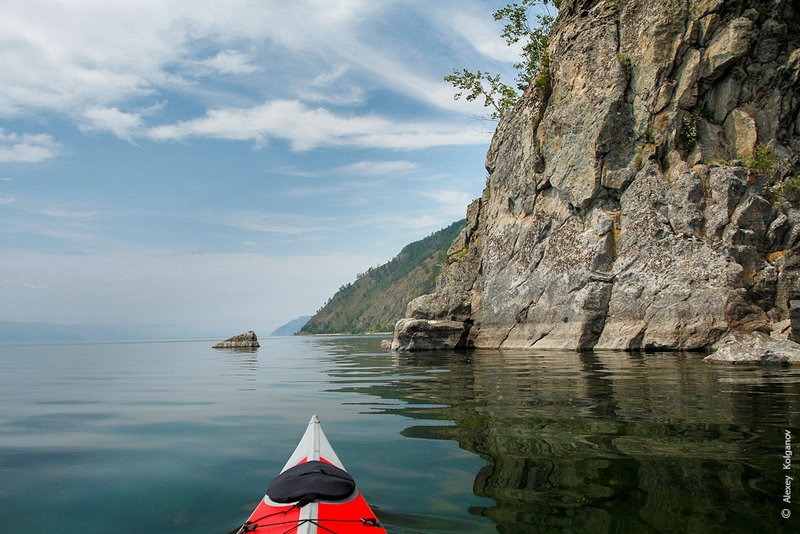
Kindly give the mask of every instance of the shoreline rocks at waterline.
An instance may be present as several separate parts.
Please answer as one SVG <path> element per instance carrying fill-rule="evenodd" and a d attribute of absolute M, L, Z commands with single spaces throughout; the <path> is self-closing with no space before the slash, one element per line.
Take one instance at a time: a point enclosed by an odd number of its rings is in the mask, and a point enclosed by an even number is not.
<path fill-rule="evenodd" d="M 710 363 L 726 363 L 750 365 L 755 364 L 800 364 L 800 344 L 784 339 L 775 339 L 762 332 L 752 332 L 747 334 L 733 333 L 728 335 L 715 345 L 716 351 L 703 360 Z"/>
<path fill-rule="evenodd" d="M 247 332 L 227 339 L 214 345 L 213 348 L 256 348 L 260 347 L 257 337 L 253 330 Z"/>

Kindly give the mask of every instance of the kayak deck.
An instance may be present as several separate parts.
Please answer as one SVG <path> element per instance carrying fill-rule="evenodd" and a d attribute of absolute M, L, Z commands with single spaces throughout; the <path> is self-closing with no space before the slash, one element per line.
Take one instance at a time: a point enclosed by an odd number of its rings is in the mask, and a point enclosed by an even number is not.
<path fill-rule="evenodd" d="M 320 534 L 324 533 L 345 534 L 379 534 L 385 531 L 365 500 L 353 483 L 351 495 L 336 496 L 334 500 L 325 500 L 326 495 L 322 489 L 311 486 L 303 495 L 285 492 L 286 484 L 301 484 L 316 476 L 325 477 L 324 471 L 337 472 L 345 469 L 322 431 L 318 418 L 313 415 L 299 444 L 283 468 L 278 478 L 286 474 L 290 476 L 288 482 L 275 480 L 259 504 L 238 532 L 242 534 L 248 532 L 256 532 L 260 534 Z M 330 464 L 335 469 L 300 469 L 299 477 L 291 477 L 291 470 L 298 471 L 299 465 L 314 462 L 319 465 Z M 330 476 L 352 480 L 346 472 L 340 475 L 334 473 Z M 274 502 L 273 498 L 283 501 L 285 495 L 292 495 L 290 502 Z M 283 484 L 279 489 L 276 483 Z M 303 480 L 306 475 L 313 475 Z M 319 497 L 318 490 L 324 497 Z"/>
<path fill-rule="evenodd" d="M 360 495 L 355 499 L 347 503 L 311 503 L 302 509 L 291 506 L 279 508 L 266 504 L 263 499 L 240 532 L 255 532 L 267 534 L 284 534 L 292 532 L 304 533 L 333 532 L 340 534 L 373 534 L 385 532 L 362 496 Z M 309 508 L 306 514 L 302 514 L 305 508 Z"/>

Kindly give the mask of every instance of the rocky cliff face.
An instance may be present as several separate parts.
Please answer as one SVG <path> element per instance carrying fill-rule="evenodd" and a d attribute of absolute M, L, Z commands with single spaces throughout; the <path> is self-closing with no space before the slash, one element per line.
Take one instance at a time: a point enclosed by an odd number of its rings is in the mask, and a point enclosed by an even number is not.
<path fill-rule="evenodd" d="M 550 37 L 551 82 L 532 86 L 499 124 L 485 162 L 490 175 L 487 190 L 468 209 L 468 225 L 448 252 L 449 266 L 439 279 L 435 293 L 413 300 L 395 330 L 394 349 L 529 347 L 579 349 L 702 349 L 730 332 L 777 331 L 792 337 L 788 302 L 800 297 L 800 165 L 800 9 L 787 0 L 753 2 L 702 0 L 565 0 Z"/>

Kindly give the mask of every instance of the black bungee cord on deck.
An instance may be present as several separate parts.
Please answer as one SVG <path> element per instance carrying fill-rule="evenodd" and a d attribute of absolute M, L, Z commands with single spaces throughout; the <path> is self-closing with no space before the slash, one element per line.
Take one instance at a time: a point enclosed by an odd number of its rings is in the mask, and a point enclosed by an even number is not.
<path fill-rule="evenodd" d="M 380 522 L 375 518 L 345 519 L 299 519 L 295 525 L 293 521 L 285 521 L 260 525 L 256 524 L 265 519 L 278 515 L 284 515 L 293 510 L 301 508 L 312 501 L 302 503 L 299 502 L 293 506 L 285 510 L 265 515 L 253 521 L 246 521 L 236 534 L 244 534 L 250 532 L 254 532 L 258 529 L 263 527 L 285 525 L 293 524 L 290 528 L 281 534 L 288 534 L 297 529 L 302 525 L 308 523 L 314 524 L 318 527 L 333 534 L 337 534 L 335 531 L 320 524 L 320 522 L 355 523 L 361 523 L 365 526 L 370 527 L 381 527 Z"/>
<path fill-rule="evenodd" d="M 250 522 L 246 522 L 236 534 L 243 534 L 249 532 L 254 532 L 258 529 L 264 527 L 271 527 L 283 525 L 293 525 L 281 534 L 288 534 L 294 531 L 304 524 L 309 523 L 313 524 L 322 529 L 333 534 L 337 534 L 335 531 L 319 523 L 321 522 L 356 523 L 360 523 L 368 527 L 381 527 L 379 521 L 375 518 L 363 518 L 359 519 L 299 519 L 296 525 L 294 521 L 277 522 L 260 525 Z"/>
<path fill-rule="evenodd" d="M 274 526 L 282 524 L 287 524 L 290 522 L 274 523 L 267 525 L 258 525 L 257 523 L 265 519 L 278 515 L 284 515 L 296 508 L 300 508 L 299 503 L 285 510 L 265 515 L 253 521 L 246 521 L 235 534 L 243 534 L 248 532 L 252 532 L 263 526 Z"/>

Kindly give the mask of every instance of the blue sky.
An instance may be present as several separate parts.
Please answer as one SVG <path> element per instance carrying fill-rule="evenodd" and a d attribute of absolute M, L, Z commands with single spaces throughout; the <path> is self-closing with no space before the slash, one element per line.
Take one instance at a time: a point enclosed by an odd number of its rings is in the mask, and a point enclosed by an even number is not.
<path fill-rule="evenodd" d="M 490 14 L 505 2 L 463 0 L 194 2 L 81 0 L 61 1 L 0 3 L 0 321 L 31 321 L 73 324 L 156 325 L 154 335 L 232 335 L 252 328 L 263 335 L 294 317 L 313 313 L 342 285 L 367 268 L 390 260 L 403 246 L 463 217 L 469 200 L 480 195 L 486 176 L 483 164 L 494 123 L 472 119 L 483 107 L 452 99 L 453 89 L 441 79 L 456 66 L 502 72 L 510 83 L 516 51 L 507 47 Z"/>

